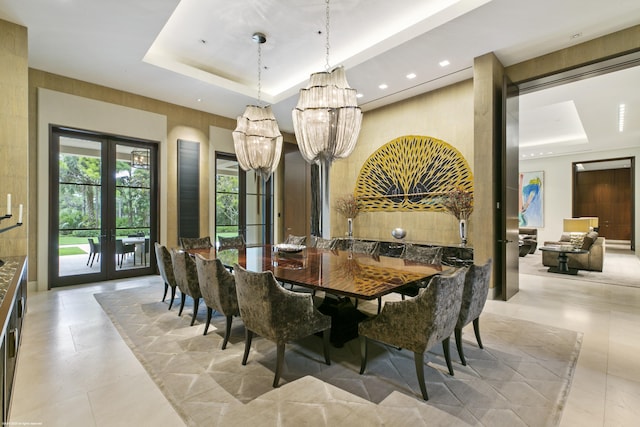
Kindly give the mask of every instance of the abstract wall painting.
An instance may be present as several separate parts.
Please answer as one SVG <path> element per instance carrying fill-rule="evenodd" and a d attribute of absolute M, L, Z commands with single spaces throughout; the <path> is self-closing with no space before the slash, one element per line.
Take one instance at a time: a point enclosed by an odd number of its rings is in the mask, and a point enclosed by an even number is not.
<path fill-rule="evenodd" d="M 543 171 L 538 171 L 534 172 L 521 172 L 519 175 L 519 187 L 520 191 L 519 206 L 519 227 L 530 227 L 535 228 L 544 226 L 544 212 L 543 207 L 544 185 L 544 180 Z"/>

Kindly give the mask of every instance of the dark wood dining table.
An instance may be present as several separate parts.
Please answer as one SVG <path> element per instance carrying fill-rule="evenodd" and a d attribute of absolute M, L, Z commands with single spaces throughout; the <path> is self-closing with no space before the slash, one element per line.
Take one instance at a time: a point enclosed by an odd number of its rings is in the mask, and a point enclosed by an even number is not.
<path fill-rule="evenodd" d="M 347 251 L 306 248 L 297 252 L 286 252 L 278 251 L 277 246 L 265 245 L 235 249 L 216 250 L 216 248 L 194 249 L 187 251 L 193 255 L 199 254 L 208 259 L 219 258 L 225 266 L 232 268 L 235 263 L 250 271 L 258 272 L 271 270 L 278 281 L 301 286 L 339 296 L 344 296 L 367 300 L 373 300 L 412 284 L 423 281 L 429 277 L 443 272 L 443 266 L 422 264 L 392 257 L 374 256 Z M 451 267 L 444 266 L 445 271 Z"/>

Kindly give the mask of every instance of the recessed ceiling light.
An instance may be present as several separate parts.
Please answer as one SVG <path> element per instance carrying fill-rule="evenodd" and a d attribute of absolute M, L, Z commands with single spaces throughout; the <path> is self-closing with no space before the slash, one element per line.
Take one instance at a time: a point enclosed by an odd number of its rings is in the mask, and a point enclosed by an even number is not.
<path fill-rule="evenodd" d="M 364 95 L 361 93 L 357 93 L 356 96 L 358 98 L 362 98 Z"/>
<path fill-rule="evenodd" d="M 625 115 L 626 108 L 625 104 L 619 104 L 618 117 L 618 124 L 619 132 L 623 132 L 624 131 L 624 127 Z"/>
<path fill-rule="evenodd" d="M 576 39 L 582 36 L 582 33 L 580 32 L 576 33 L 575 33 L 570 36 L 571 39 Z"/>
<path fill-rule="evenodd" d="M 201 102 L 202 100 L 203 99 L 199 98 L 198 97 L 197 102 Z"/>
<path fill-rule="evenodd" d="M 439 64 L 441 67 L 445 67 L 451 64 L 450 63 L 448 60 L 443 60 L 439 62 Z"/>
<path fill-rule="evenodd" d="M 406 78 L 409 79 L 413 79 L 417 76 L 416 75 L 415 73 L 410 73 L 406 75 Z"/>
<path fill-rule="evenodd" d="M 379 89 L 383 89 L 383 90 L 388 88 L 388 85 L 383 83 L 384 84 L 380 84 L 379 87 L 378 85 Z"/>

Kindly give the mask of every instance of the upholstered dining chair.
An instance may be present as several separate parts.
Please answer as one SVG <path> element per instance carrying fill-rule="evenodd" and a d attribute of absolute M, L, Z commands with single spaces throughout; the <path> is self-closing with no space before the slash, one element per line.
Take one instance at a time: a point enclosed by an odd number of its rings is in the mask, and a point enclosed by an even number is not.
<path fill-rule="evenodd" d="M 313 236 L 312 235 L 311 242 L 312 242 L 311 246 L 318 249 L 334 249 L 336 246 L 336 240 L 334 239 L 325 239 L 321 237 Z"/>
<path fill-rule="evenodd" d="M 248 271 L 235 263 L 234 268 L 236 280 L 236 287 L 240 314 L 245 326 L 246 339 L 242 365 L 246 365 L 254 333 L 276 343 L 277 347 L 276 371 L 272 387 L 277 387 L 281 375 L 284 358 L 285 344 L 318 332 L 322 332 L 324 355 L 326 364 L 330 365 L 329 339 L 330 335 L 331 317 L 321 313 L 314 307 L 311 295 L 298 293 L 288 290 L 279 285 L 271 271 L 257 273 Z"/>
<path fill-rule="evenodd" d="M 222 349 L 225 350 L 230 334 L 233 316 L 239 316 L 239 310 L 234 276 L 223 265 L 219 259 L 207 259 L 196 253 L 195 260 L 199 283 L 202 297 L 207 307 L 207 319 L 203 335 L 206 335 L 209 327 L 212 315 L 213 309 L 226 317 L 226 326 Z"/>
<path fill-rule="evenodd" d="M 353 240 L 350 245 L 350 250 L 355 253 L 365 254 L 373 256 L 379 256 L 379 250 L 380 242 L 376 241 L 369 242 L 360 240 Z"/>
<path fill-rule="evenodd" d="M 180 237 L 180 245 L 184 250 L 210 248 L 213 246 L 209 235 L 204 237 L 194 238 Z"/>
<path fill-rule="evenodd" d="M 154 244 L 157 264 L 160 275 L 164 282 L 164 292 L 162 302 L 164 302 L 169 288 L 171 288 L 171 298 L 168 310 L 171 309 L 174 301 L 176 288 L 177 284 L 175 279 L 171 255 L 166 247 L 156 242 Z"/>
<path fill-rule="evenodd" d="M 195 262 L 187 252 L 177 249 L 171 249 L 171 255 L 176 283 L 181 292 L 181 303 L 178 315 L 181 316 L 185 304 L 186 296 L 190 296 L 194 301 L 191 325 L 193 327 L 197 315 L 200 298 L 202 297 L 199 285 L 197 271 Z"/>
<path fill-rule="evenodd" d="M 306 243 L 306 236 L 298 236 L 289 234 L 284 243 L 288 244 L 297 245 L 305 245 Z"/>
<path fill-rule="evenodd" d="M 405 261 L 411 263 L 413 262 L 423 264 L 442 265 L 443 247 L 425 247 L 414 245 L 410 243 L 405 243 L 401 256 Z M 405 299 L 405 296 L 416 296 L 420 288 L 426 286 L 428 282 L 422 282 L 403 287 L 395 292 L 401 294 L 402 299 Z"/>
<path fill-rule="evenodd" d="M 124 258 L 127 254 L 131 253 L 135 255 L 135 245 L 131 244 L 124 244 L 121 239 L 117 239 L 115 243 L 116 243 L 116 260 L 118 267 L 122 268 Z M 134 262 L 135 264 L 135 257 Z"/>
<path fill-rule="evenodd" d="M 360 323 L 358 328 L 361 342 L 361 365 L 360 374 L 364 373 L 367 361 L 367 344 L 370 339 L 383 342 L 403 349 L 407 349 L 414 352 L 414 360 L 418 379 L 423 399 L 428 401 L 428 396 L 424 379 L 424 353 L 441 341 L 450 376 L 454 374 L 450 359 L 449 344 L 450 337 L 456 325 L 461 305 L 466 268 L 462 268 L 447 276 L 434 276 L 426 287 L 421 289 L 416 297 L 400 301 L 387 302 L 379 315 L 369 320 Z"/>
<path fill-rule="evenodd" d="M 246 247 L 245 241 L 242 235 L 236 235 L 238 236 L 228 237 L 218 236 L 219 249 L 241 249 Z"/>
<path fill-rule="evenodd" d="M 87 264 L 90 268 L 96 260 L 96 257 L 99 262 L 101 249 L 100 248 L 100 243 L 95 243 L 93 238 L 88 238 L 90 249 L 89 257 L 87 263 Z"/>
<path fill-rule="evenodd" d="M 455 334 L 456 346 L 463 366 L 467 364 L 463 353 L 462 340 L 462 328 L 472 321 L 475 335 L 479 348 L 483 349 L 479 328 L 479 317 L 483 309 L 487 299 L 492 267 L 492 261 L 490 258 L 488 262 L 481 266 L 475 265 L 470 266 L 465 279 L 461 308 L 456 326 L 454 330 Z"/>

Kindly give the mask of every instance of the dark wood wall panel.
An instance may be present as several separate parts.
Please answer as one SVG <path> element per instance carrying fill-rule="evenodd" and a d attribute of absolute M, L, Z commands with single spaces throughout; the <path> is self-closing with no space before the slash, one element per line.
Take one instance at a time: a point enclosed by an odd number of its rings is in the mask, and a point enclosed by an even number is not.
<path fill-rule="evenodd" d="M 585 216 L 597 216 L 599 220 L 600 234 L 604 237 L 615 240 L 631 240 L 632 226 L 632 204 L 631 169 L 627 168 L 613 169 L 580 172 L 576 173 L 575 184 L 574 217 Z"/>
<path fill-rule="evenodd" d="M 200 177 L 199 168 L 199 157 L 200 147 L 198 142 L 194 142 L 183 140 L 178 140 L 178 178 L 177 182 L 178 188 L 178 238 L 183 237 L 200 237 L 199 226 L 200 222 L 199 195 L 199 181 Z"/>

